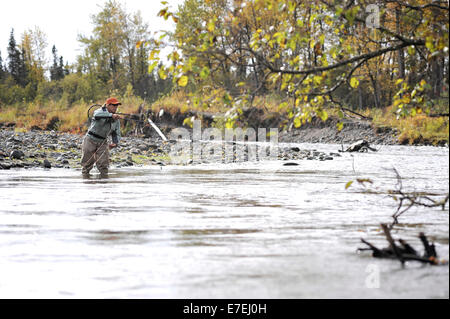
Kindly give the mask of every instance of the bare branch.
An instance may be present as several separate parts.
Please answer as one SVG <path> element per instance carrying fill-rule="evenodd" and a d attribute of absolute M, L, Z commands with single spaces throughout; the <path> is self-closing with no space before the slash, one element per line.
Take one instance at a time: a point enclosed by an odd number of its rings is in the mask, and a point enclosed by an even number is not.
<path fill-rule="evenodd" d="M 425 41 L 421 40 L 411 42 L 404 42 L 395 46 L 391 46 L 386 48 L 375 51 L 357 56 L 334 64 L 327 66 L 303 70 L 287 70 L 276 68 L 272 64 L 259 54 L 250 48 L 244 48 L 242 49 L 247 50 L 257 57 L 272 73 L 288 74 L 297 75 L 314 74 L 335 69 L 355 62 L 366 61 L 373 58 L 380 56 L 388 52 L 395 51 L 413 45 L 417 46 L 421 46 L 425 45 Z"/>
<path fill-rule="evenodd" d="M 402 178 L 398 172 L 394 167 L 393 169 L 396 175 L 397 181 L 397 189 L 389 191 L 389 196 L 393 198 L 399 202 L 396 212 L 392 215 L 393 221 L 389 226 L 390 230 L 391 229 L 398 224 L 398 218 L 411 208 L 415 206 L 418 206 L 430 208 L 441 207 L 443 211 L 449 200 L 449 193 L 443 199 L 439 200 L 435 199 L 429 196 L 437 196 L 437 194 L 426 194 L 418 192 L 405 193 L 403 190 Z"/>

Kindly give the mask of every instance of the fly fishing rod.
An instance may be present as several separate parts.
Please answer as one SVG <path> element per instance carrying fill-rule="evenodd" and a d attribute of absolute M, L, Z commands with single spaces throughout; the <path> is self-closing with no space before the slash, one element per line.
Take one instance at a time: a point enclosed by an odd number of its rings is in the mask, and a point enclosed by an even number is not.
<path fill-rule="evenodd" d="M 163 141 L 167 141 L 167 138 L 150 118 L 147 118 L 147 119 L 149 123 L 155 130 L 160 136 L 163 140 Z M 128 116 L 127 120 L 128 119 L 133 120 L 141 123 L 146 122 L 136 118 L 134 117 L 138 115 L 136 115 L 123 113 L 116 113 L 118 112 L 114 113 L 120 115 Z"/>
<path fill-rule="evenodd" d="M 129 114 L 116 112 L 115 114 L 126 116 L 127 116 L 127 120 L 132 120 L 138 122 L 146 122 L 135 117 L 139 116 L 135 114 Z M 88 119 L 91 120 L 91 112 L 92 108 L 97 107 L 102 107 L 102 105 L 97 104 L 93 104 L 95 105 L 90 106 L 87 112 Z"/>
<path fill-rule="evenodd" d="M 127 120 L 131 120 L 140 123 L 145 123 L 145 121 L 141 120 L 137 114 L 133 114 L 121 113 L 117 112 L 114 114 L 125 116 Z M 147 120 L 149 123 L 158 134 L 163 140 L 163 141 L 167 141 L 168 140 L 166 137 L 151 119 L 148 116 Z M 102 107 L 102 105 L 96 104 L 93 105 L 88 108 L 88 118 L 91 122 L 91 119 L 90 112 L 93 107 Z"/>

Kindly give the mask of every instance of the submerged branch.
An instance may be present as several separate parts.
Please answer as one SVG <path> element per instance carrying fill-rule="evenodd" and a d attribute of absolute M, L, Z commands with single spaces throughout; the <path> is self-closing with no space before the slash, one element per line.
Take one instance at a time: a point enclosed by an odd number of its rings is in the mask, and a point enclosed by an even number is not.
<path fill-rule="evenodd" d="M 434 244 L 429 244 L 428 240 L 424 233 L 420 233 L 419 237 L 424 247 L 424 255 L 419 255 L 415 249 L 403 240 L 399 238 L 398 242 L 400 243 L 401 247 L 397 245 L 390 232 L 390 228 L 385 224 L 381 224 L 382 229 L 389 244 L 388 248 L 378 248 L 369 242 L 361 238 L 361 242 L 368 246 L 368 248 L 359 248 L 358 251 L 372 251 L 372 256 L 376 258 L 386 258 L 399 260 L 403 266 L 406 261 L 416 261 L 432 265 L 446 265 L 449 263 L 444 260 L 439 260 L 435 248 Z"/>

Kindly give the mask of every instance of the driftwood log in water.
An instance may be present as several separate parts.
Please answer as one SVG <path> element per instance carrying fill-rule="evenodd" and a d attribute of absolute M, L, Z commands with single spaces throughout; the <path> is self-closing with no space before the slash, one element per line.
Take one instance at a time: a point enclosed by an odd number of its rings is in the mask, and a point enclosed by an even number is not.
<path fill-rule="evenodd" d="M 375 148 L 371 147 L 368 141 L 364 140 L 358 140 L 358 141 L 352 144 L 345 150 L 340 150 L 340 152 L 367 152 L 370 150 L 375 152 L 377 151 Z"/>
<path fill-rule="evenodd" d="M 392 237 L 389 227 L 385 224 L 380 224 L 383 230 L 389 245 L 387 248 L 380 249 L 363 239 L 360 240 L 369 247 L 367 248 L 359 248 L 358 251 L 372 251 L 372 256 L 378 258 L 387 258 L 399 260 L 403 266 L 406 261 L 417 261 L 433 265 L 439 265 L 448 264 L 447 261 L 439 260 L 436 251 L 434 244 L 430 244 L 424 233 L 420 233 L 419 237 L 424 247 L 424 253 L 421 255 L 411 246 L 403 240 L 399 238 L 398 245 Z"/>

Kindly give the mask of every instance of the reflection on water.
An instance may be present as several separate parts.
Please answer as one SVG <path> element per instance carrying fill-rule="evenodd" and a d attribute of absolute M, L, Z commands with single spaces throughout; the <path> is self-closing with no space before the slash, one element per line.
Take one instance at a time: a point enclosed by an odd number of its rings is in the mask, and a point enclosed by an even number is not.
<path fill-rule="evenodd" d="M 395 188 L 396 180 L 392 167 L 400 171 L 405 189 L 439 193 L 448 192 L 449 172 L 448 149 L 425 147 L 385 147 L 377 153 L 359 154 L 344 154 L 331 162 L 302 161 L 295 167 L 284 166 L 279 162 L 249 163 L 184 167 L 155 167 L 112 169 L 108 180 L 95 175 L 83 180 L 80 171 L 57 169 L 0 171 L 0 297 L 201 298 L 308 298 L 391 297 L 448 298 L 448 267 L 425 267 L 411 262 L 403 271 L 397 262 L 373 259 L 367 253 L 356 254 L 362 237 L 380 246 L 387 245 L 379 228 L 380 222 L 389 222 L 397 204 L 387 196 L 387 190 Z M 414 246 L 421 247 L 417 234 L 423 230 L 434 241 L 441 258 L 449 257 L 448 210 L 418 208 L 409 211 L 402 217 L 394 236 L 400 236 Z M 366 286 L 369 265 L 376 266 L 380 274 L 380 289 L 371 289 Z M 345 191 L 345 183 L 356 178 L 371 178 L 375 184 L 367 186 L 371 192 L 355 184 Z M 341 145 L 299 145 L 334 153 Z"/>

